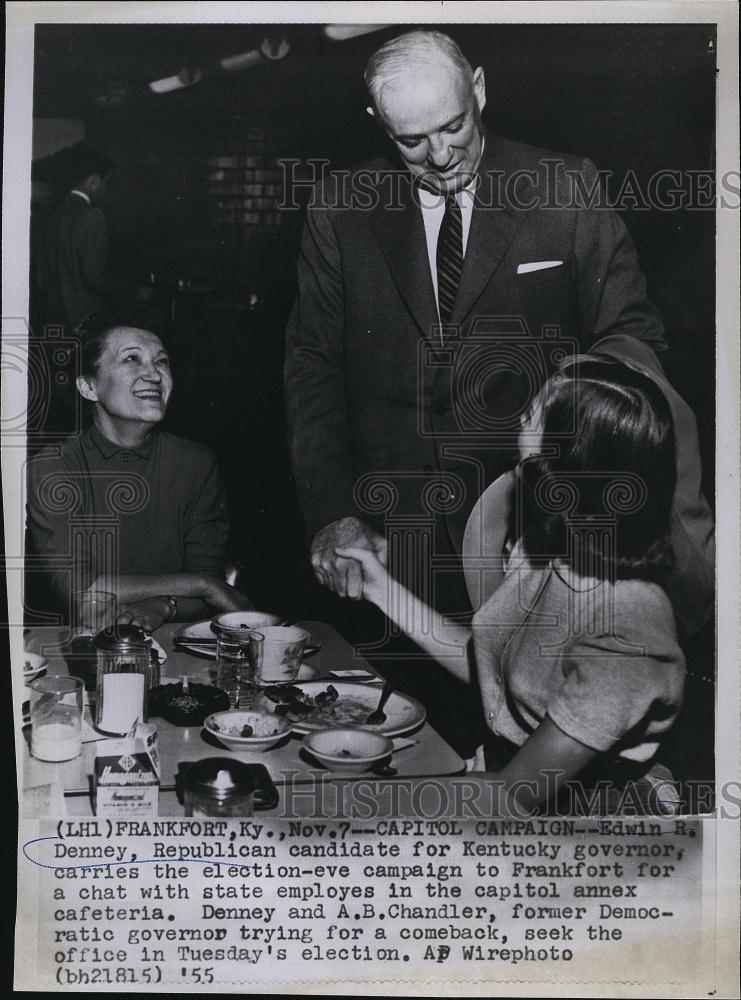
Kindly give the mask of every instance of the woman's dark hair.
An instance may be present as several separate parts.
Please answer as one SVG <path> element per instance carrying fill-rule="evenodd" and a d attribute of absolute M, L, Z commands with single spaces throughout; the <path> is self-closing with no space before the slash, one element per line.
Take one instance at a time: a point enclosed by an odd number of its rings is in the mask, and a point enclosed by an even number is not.
<path fill-rule="evenodd" d="M 108 336 L 112 331 L 123 327 L 147 331 L 158 337 L 166 348 L 169 331 L 168 322 L 154 309 L 141 308 L 115 312 L 99 313 L 86 317 L 76 329 L 76 333 L 80 340 L 80 371 L 84 376 L 93 377 L 97 372 L 101 356 L 105 348 Z"/>
<path fill-rule="evenodd" d="M 637 578 L 659 580 L 674 566 L 670 537 L 670 517 L 676 482 L 676 459 L 674 429 L 669 403 L 657 384 L 645 375 L 619 362 L 575 359 L 548 381 L 539 394 L 543 440 L 542 454 L 521 463 L 520 472 L 524 502 L 522 543 L 527 553 L 533 560 L 560 558 L 580 575 L 609 580 Z"/>

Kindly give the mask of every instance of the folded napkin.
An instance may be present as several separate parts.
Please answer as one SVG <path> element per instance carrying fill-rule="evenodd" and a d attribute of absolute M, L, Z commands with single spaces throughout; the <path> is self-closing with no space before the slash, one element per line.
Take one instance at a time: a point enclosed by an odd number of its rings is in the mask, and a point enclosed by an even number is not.
<path fill-rule="evenodd" d="M 402 750 L 418 744 L 420 740 L 401 737 L 391 739 L 394 746 L 394 752 Z"/>

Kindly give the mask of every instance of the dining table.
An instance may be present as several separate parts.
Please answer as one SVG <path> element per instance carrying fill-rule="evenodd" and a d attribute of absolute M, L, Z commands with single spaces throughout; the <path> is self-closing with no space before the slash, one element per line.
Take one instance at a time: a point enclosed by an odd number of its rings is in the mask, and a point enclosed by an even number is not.
<path fill-rule="evenodd" d="M 176 776 L 181 764 L 211 757 L 232 757 L 245 762 L 265 765 L 280 794 L 281 787 L 351 780 L 325 769 L 305 748 L 302 735 L 292 730 L 277 745 L 263 752 L 228 749 L 202 726 L 177 726 L 161 718 L 149 718 L 157 726 L 160 770 L 159 816 L 184 814 L 176 788 Z M 112 738 L 94 729 L 91 703 L 95 693 L 86 691 L 81 755 L 71 760 L 55 763 L 35 759 L 30 752 L 31 728 L 24 714 L 22 775 L 24 795 L 49 786 L 63 794 L 65 815 L 94 815 L 93 773 L 96 754 L 105 753 L 105 742 Z M 400 778 L 411 779 L 464 774 L 467 764 L 424 718 L 423 710 L 414 730 L 397 735 L 391 760 L 385 763 L 380 773 L 384 780 Z M 327 682 L 346 680 L 381 691 L 383 678 L 332 625 L 317 621 L 302 621 L 296 623 L 309 632 L 318 650 L 305 660 L 307 673 Z M 211 684 L 215 678 L 215 657 L 204 650 L 185 649 L 175 638 L 183 629 L 173 622 L 157 629 L 153 636 L 167 656 L 160 665 L 160 683 L 177 682 L 187 677 L 189 682 Z M 46 626 L 29 629 L 23 642 L 27 651 L 41 654 L 47 661 L 47 675 L 68 673 L 66 654 L 70 637 L 69 629 Z M 373 778 L 372 771 L 357 778 Z"/>

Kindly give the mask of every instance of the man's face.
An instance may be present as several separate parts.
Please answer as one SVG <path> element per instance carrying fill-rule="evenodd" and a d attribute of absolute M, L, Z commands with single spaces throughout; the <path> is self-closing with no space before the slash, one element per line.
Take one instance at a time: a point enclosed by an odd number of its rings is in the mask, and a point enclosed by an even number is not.
<path fill-rule="evenodd" d="M 85 190 L 93 204 L 97 203 L 104 195 L 110 178 L 110 174 L 101 175 L 96 173 L 87 178 L 82 188 Z"/>
<path fill-rule="evenodd" d="M 83 396 L 96 404 L 96 408 L 105 422 L 120 426 L 128 423 L 156 425 L 164 419 L 172 388 L 172 379 L 168 356 L 159 338 L 148 331 L 125 327 L 112 330 L 108 335 L 94 376 L 77 380 Z"/>
<path fill-rule="evenodd" d="M 480 114 L 485 104 L 484 71 L 480 68 L 474 72 L 473 86 L 458 68 L 445 62 L 421 68 L 413 66 L 384 85 L 378 97 L 378 111 L 381 121 L 410 172 L 431 190 L 444 194 L 459 190 L 469 183 L 479 164 L 482 148 L 482 131 Z"/>

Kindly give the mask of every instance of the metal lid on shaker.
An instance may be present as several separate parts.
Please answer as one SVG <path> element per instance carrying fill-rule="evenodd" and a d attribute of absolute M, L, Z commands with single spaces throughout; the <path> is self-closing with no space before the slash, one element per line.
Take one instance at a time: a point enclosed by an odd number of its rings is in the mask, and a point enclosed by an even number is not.
<path fill-rule="evenodd" d="M 95 636 L 95 646 L 99 649 L 104 651 L 121 653 L 130 652 L 137 652 L 150 646 L 151 638 L 145 631 L 135 625 L 120 624 L 104 629 Z"/>
<path fill-rule="evenodd" d="M 222 799 L 249 794 L 255 791 L 256 783 L 254 773 L 249 765 L 232 759 L 215 757 L 201 760 L 188 766 L 184 778 L 185 784 L 189 791 L 217 799 Z"/>

